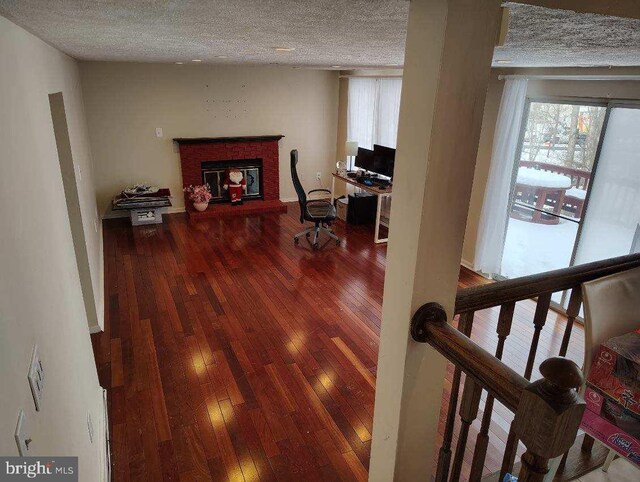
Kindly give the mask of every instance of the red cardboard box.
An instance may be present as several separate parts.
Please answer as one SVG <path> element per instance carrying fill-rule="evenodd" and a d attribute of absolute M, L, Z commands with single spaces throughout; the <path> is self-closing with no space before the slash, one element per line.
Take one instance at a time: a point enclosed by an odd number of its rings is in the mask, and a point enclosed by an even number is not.
<path fill-rule="evenodd" d="M 613 338 L 601 345 L 594 355 L 593 362 L 587 380 L 587 386 L 594 388 L 610 397 L 626 409 L 640 416 L 640 332 L 632 332 L 622 336 Z"/>
<path fill-rule="evenodd" d="M 586 432 L 635 464 L 640 465 L 640 440 L 623 430 L 615 424 L 616 420 L 615 415 L 611 421 L 611 413 L 608 411 L 613 407 L 622 408 L 611 399 L 591 388 L 587 388 L 585 392 L 585 397 L 586 407 L 581 424 L 581 428 Z M 640 430 L 640 424 L 638 424 L 636 429 Z"/>
<path fill-rule="evenodd" d="M 634 463 L 640 465 L 640 331 L 613 338 L 602 344 L 595 353 L 588 377 L 585 395 L 586 408 L 581 424 L 583 430 Z"/>

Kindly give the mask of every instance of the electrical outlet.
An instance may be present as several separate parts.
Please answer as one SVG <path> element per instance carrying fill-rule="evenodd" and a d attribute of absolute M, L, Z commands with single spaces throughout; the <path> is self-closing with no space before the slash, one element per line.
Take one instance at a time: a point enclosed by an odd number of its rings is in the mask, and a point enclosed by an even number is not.
<path fill-rule="evenodd" d="M 42 400 L 42 393 L 44 386 L 44 379 L 45 381 L 43 366 L 39 356 L 37 345 L 34 345 L 31 362 L 28 374 L 28 379 L 32 393 L 36 410 L 39 412 Z"/>
<path fill-rule="evenodd" d="M 94 437 L 94 431 L 91 414 L 90 412 L 87 412 L 87 428 L 90 441 L 90 443 L 93 443 Z"/>
<path fill-rule="evenodd" d="M 15 433 L 14 435 L 18 450 L 20 456 L 28 456 L 29 445 L 32 440 L 27 434 L 26 419 L 25 415 L 23 410 L 20 410 L 18 420 L 16 427 Z"/>
<path fill-rule="evenodd" d="M 81 168 L 79 164 L 75 164 L 77 172 L 78 181 L 81 181 L 82 179 L 82 175 Z"/>
<path fill-rule="evenodd" d="M 321 174 L 322 174 L 319 170 L 316 174 L 316 178 L 317 180 L 321 180 Z"/>
<path fill-rule="evenodd" d="M 163 136 L 163 129 L 161 127 L 157 127 L 155 130 L 156 136 L 158 138 L 162 138 Z"/>
<path fill-rule="evenodd" d="M 94 229 L 97 234 L 98 232 L 98 224 L 96 219 L 95 218 L 93 222 L 94 226 Z"/>

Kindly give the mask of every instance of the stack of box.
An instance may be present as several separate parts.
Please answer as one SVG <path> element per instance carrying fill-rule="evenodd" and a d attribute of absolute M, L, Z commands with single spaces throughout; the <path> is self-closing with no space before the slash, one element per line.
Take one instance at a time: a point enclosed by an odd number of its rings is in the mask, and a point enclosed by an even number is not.
<path fill-rule="evenodd" d="M 640 332 L 633 332 L 628 334 L 610 339 L 596 350 L 588 377 L 585 395 L 586 407 L 581 426 L 589 434 L 631 461 L 640 465 Z"/>

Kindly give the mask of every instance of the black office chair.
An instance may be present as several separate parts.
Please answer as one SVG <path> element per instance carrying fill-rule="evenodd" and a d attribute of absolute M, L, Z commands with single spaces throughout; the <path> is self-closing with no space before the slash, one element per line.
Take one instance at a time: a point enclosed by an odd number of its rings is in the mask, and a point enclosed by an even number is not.
<path fill-rule="evenodd" d="M 315 225 L 304 230 L 294 236 L 294 241 L 297 245 L 301 236 L 305 235 L 308 241 L 313 231 L 314 236 L 312 244 L 313 249 L 320 249 L 319 234 L 323 232 L 336 242 L 336 245 L 340 245 L 340 240 L 330 227 L 332 221 L 336 220 L 336 209 L 330 202 L 323 200 L 308 200 L 306 195 L 316 192 L 321 192 L 332 193 L 327 189 L 315 189 L 306 193 L 301 183 L 297 173 L 298 153 L 295 149 L 290 152 L 291 162 L 291 173 L 293 184 L 297 194 L 300 207 L 300 222 L 304 224 L 305 221 L 313 222 Z"/>

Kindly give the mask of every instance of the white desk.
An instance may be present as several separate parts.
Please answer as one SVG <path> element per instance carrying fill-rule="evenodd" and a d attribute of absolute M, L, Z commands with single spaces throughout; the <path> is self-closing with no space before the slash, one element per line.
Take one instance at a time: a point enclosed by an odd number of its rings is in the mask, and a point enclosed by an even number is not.
<path fill-rule="evenodd" d="M 338 180 L 357 187 L 365 191 L 377 195 L 376 223 L 375 221 L 374 242 L 377 243 L 385 243 L 388 241 L 388 237 L 384 238 L 379 238 L 379 230 L 381 219 L 382 197 L 391 197 L 392 191 L 392 187 L 385 188 L 374 186 L 368 186 L 357 182 L 355 178 L 351 178 L 344 176 L 339 176 L 335 171 L 332 175 L 331 202 L 333 203 L 335 198 L 335 187 L 336 179 Z"/>

